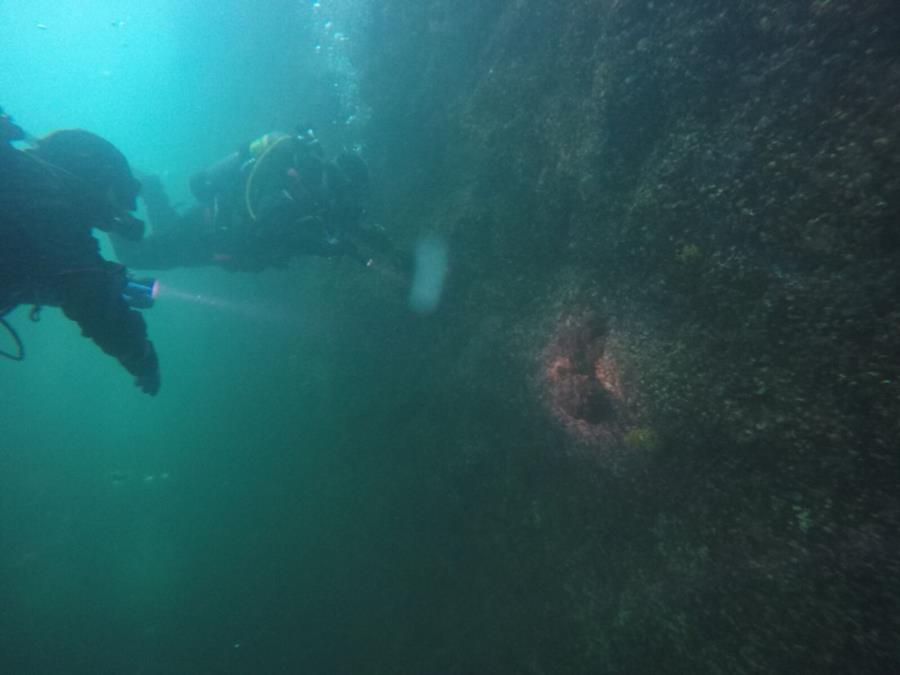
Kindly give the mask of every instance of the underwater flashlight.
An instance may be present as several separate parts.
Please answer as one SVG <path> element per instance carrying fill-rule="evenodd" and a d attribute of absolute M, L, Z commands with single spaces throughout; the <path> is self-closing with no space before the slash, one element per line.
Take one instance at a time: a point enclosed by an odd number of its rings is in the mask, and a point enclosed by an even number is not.
<path fill-rule="evenodd" d="M 131 277 L 127 279 L 125 287 L 122 294 L 123 298 L 129 306 L 139 309 L 148 309 L 152 307 L 158 294 L 159 288 L 159 284 L 158 280 L 149 277 L 145 278 L 135 278 Z"/>

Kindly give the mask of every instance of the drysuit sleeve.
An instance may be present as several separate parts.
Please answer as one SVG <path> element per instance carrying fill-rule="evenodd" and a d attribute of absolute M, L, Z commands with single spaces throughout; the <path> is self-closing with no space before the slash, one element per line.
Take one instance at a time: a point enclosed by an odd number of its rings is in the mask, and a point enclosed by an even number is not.
<path fill-rule="evenodd" d="M 140 241 L 132 241 L 111 232 L 110 237 L 117 258 L 130 269 L 171 269 L 181 266 L 186 266 L 193 262 L 191 254 L 193 248 L 174 233 L 152 234 Z"/>
<path fill-rule="evenodd" d="M 158 360 L 153 344 L 147 338 L 146 325 L 140 313 L 130 308 L 121 296 L 121 289 L 124 284 L 124 267 L 105 261 L 102 267 L 66 274 L 66 281 L 61 290 L 62 299 L 61 306 L 65 315 L 78 323 L 84 336 L 90 338 L 106 353 L 118 359 L 124 368 L 136 378 L 136 384 L 147 394 L 156 395 L 160 385 Z"/>
<path fill-rule="evenodd" d="M 160 227 L 151 219 L 155 230 L 149 235 L 140 240 L 129 240 L 116 233 L 111 233 L 110 238 L 118 260 L 130 269 L 170 269 L 181 267 L 199 266 L 213 264 L 213 241 L 212 232 L 205 222 L 206 215 L 203 207 L 196 206 L 182 214 L 167 228 Z"/>

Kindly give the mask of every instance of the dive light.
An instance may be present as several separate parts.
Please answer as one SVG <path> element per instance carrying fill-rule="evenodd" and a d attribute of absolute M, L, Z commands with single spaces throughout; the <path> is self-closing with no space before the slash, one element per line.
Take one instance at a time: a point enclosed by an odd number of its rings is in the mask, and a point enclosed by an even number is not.
<path fill-rule="evenodd" d="M 151 277 L 141 278 L 128 277 L 122 295 L 123 298 L 130 307 L 141 309 L 148 309 L 152 307 L 158 294 L 159 288 L 159 281 Z"/>

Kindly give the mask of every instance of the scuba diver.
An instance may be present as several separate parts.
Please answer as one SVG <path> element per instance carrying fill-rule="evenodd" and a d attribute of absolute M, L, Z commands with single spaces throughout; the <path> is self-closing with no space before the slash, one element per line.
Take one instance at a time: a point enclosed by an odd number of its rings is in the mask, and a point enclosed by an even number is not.
<path fill-rule="evenodd" d="M 271 133 L 245 144 L 209 168 L 192 176 L 189 187 L 197 203 L 180 213 L 172 207 L 157 177 L 144 177 L 141 195 L 153 232 L 138 243 L 119 236 L 111 237 L 118 258 L 130 268 L 161 269 L 183 266 L 219 266 L 227 270 L 257 272 L 270 267 L 283 267 L 298 255 L 347 256 L 369 266 L 373 261 L 358 248 L 358 244 L 382 252 L 391 247 L 381 231 L 362 226 L 369 185 L 368 167 L 358 154 L 346 151 L 330 161 L 326 159 L 313 130 L 301 127 L 297 134 Z"/>
<path fill-rule="evenodd" d="M 18 353 L 0 351 L 0 355 L 19 361 L 25 356 L 22 342 L 4 317 L 18 305 L 32 305 L 31 318 L 37 320 L 41 305 L 59 306 L 67 317 L 78 323 L 84 336 L 91 338 L 103 351 L 118 359 L 144 393 L 155 396 L 161 387 L 158 360 L 152 341 L 148 340 L 144 318 L 132 307 L 150 307 L 155 293 L 155 282 L 130 278 L 124 266 L 103 259 L 91 231 L 93 227 L 130 239 L 140 238 L 144 224 L 133 216 L 140 185 L 132 173 L 125 157 L 108 141 L 88 131 L 74 129 L 57 131 L 35 141 L 34 147 L 22 151 L 11 144 L 27 138 L 25 132 L 0 110 L 0 297 L 0 325 L 8 330 L 18 348 Z"/>

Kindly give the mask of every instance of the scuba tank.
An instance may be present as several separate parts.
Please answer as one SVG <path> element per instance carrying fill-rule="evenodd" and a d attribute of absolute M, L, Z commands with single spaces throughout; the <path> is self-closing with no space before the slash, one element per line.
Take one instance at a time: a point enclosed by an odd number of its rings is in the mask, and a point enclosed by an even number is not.
<path fill-rule="evenodd" d="M 312 138 L 312 132 L 308 131 L 301 136 L 296 137 L 280 132 L 268 133 L 248 143 L 192 176 L 189 182 L 190 189 L 194 197 L 201 203 L 210 204 L 217 198 L 231 193 L 237 189 L 243 189 L 260 167 L 268 164 L 275 148 L 294 138 Z M 242 185 L 241 180 L 247 181 Z"/>
<path fill-rule="evenodd" d="M 190 177 L 189 186 L 194 197 L 200 202 L 206 204 L 212 203 L 216 197 L 232 190 L 241 173 L 241 168 L 247 158 L 246 150 L 238 150 L 230 154 L 203 170 Z"/>
<path fill-rule="evenodd" d="M 265 211 L 273 201 L 299 199 L 315 210 L 323 204 L 321 192 L 323 173 L 322 149 L 311 128 L 300 127 L 296 134 L 277 132 L 268 133 L 246 144 L 190 178 L 190 189 L 197 201 L 209 208 L 210 218 L 216 229 L 231 229 L 236 225 L 244 226 L 259 219 L 261 206 Z"/>
<path fill-rule="evenodd" d="M 190 191 L 198 202 L 206 207 L 207 219 L 215 231 L 232 230 L 247 222 L 248 214 L 250 221 L 255 220 L 253 208 L 255 204 L 248 201 L 248 185 L 252 184 L 259 166 L 268 164 L 268 158 L 272 155 L 269 151 L 291 136 L 273 133 L 265 135 L 251 142 L 246 143 L 213 164 L 193 175 L 189 181 Z"/>
<path fill-rule="evenodd" d="M 257 220 L 260 201 L 273 191 L 291 193 L 291 198 L 299 198 L 298 189 L 310 202 L 318 202 L 322 176 L 322 149 L 312 129 L 300 126 L 296 134 L 274 133 L 267 134 L 249 144 L 248 149 L 251 158 L 244 191 L 244 208 L 252 220 Z"/>

